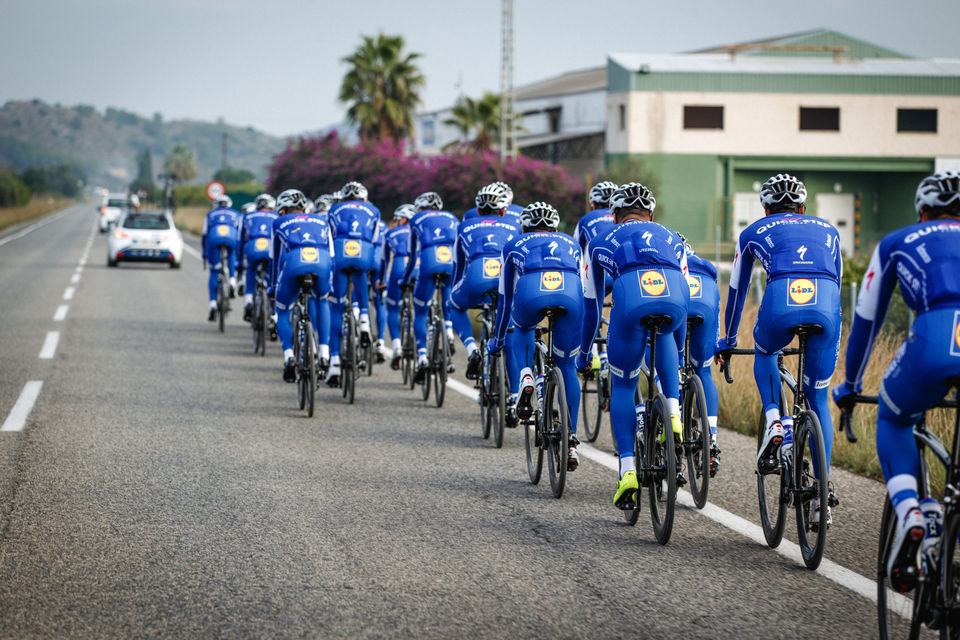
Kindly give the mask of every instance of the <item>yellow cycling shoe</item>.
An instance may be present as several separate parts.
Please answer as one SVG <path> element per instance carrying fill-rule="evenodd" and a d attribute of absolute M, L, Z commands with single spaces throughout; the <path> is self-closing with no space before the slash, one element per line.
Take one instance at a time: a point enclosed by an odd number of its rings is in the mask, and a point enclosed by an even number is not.
<path fill-rule="evenodd" d="M 675 415 L 671 415 L 671 419 L 672 429 L 675 434 L 680 434 L 682 438 L 683 429 L 681 420 L 679 415 L 673 414 Z"/>
<path fill-rule="evenodd" d="M 636 496 L 639 486 L 635 471 L 627 471 L 619 481 L 617 489 L 614 498 L 614 503 L 616 507 L 625 510 L 634 509 L 636 504 Z"/>
<path fill-rule="evenodd" d="M 591 367 L 593 371 L 599 371 L 601 367 L 601 360 L 598 355 L 594 355 L 591 362 Z"/>

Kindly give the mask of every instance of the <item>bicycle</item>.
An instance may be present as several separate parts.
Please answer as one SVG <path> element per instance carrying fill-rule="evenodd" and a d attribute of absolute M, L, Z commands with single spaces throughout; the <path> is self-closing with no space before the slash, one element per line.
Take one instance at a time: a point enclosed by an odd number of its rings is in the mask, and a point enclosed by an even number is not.
<path fill-rule="evenodd" d="M 790 328 L 789 332 L 798 337 L 799 348 L 784 348 L 778 355 L 778 367 L 782 382 L 780 404 L 781 415 L 793 417 L 793 445 L 786 456 L 780 454 L 778 463 L 756 469 L 760 517 L 764 536 L 769 548 L 776 548 L 782 540 L 786 514 L 785 507 L 793 506 L 795 511 L 799 544 L 805 566 L 812 570 L 816 569 L 822 560 L 827 534 L 827 506 L 833 507 L 840 503 L 829 487 L 829 473 L 821 424 L 815 412 L 810 409 L 802 386 L 784 364 L 784 356 L 798 355 L 797 376 L 802 379 L 806 355 L 807 337 L 824 331 L 819 325 L 802 324 Z M 758 452 L 765 436 L 766 422 L 761 410 L 757 435 Z M 720 366 L 728 383 L 734 382 L 729 373 L 729 358 Z M 820 502 L 819 519 L 814 522 L 812 503 L 816 498 Z M 731 349 L 729 355 L 745 355 L 755 353 L 750 349 Z M 815 477 L 814 466 L 820 469 L 826 480 L 822 482 Z M 788 391 L 793 394 L 793 403 L 788 401 Z"/>
<path fill-rule="evenodd" d="M 581 381 L 581 422 L 586 441 L 595 442 L 598 437 L 604 413 L 609 413 L 610 407 L 611 382 L 609 368 L 605 359 L 601 359 L 600 369 L 592 370 L 583 375 Z M 605 352 L 605 341 L 597 340 L 598 349 Z M 607 319 L 601 316 L 601 326 L 608 323 Z M 603 306 L 610 307 L 609 303 Z"/>
<path fill-rule="evenodd" d="M 481 374 L 475 384 L 479 397 L 482 432 L 484 439 L 489 439 L 492 430 L 494 437 L 494 447 L 502 448 L 504 434 L 506 407 L 506 370 L 502 352 L 491 354 L 487 353 L 487 343 L 494 336 L 495 316 L 497 301 L 497 292 L 493 290 L 486 293 L 484 302 L 480 305 L 480 337 L 477 344 L 483 365 Z"/>
<path fill-rule="evenodd" d="M 227 313 L 230 311 L 229 293 L 230 279 L 228 271 L 228 267 L 229 247 L 222 245 L 219 247 L 220 255 L 220 269 L 217 278 L 216 301 L 216 308 L 218 319 L 218 328 L 221 333 L 225 333 L 225 321 Z"/>
<path fill-rule="evenodd" d="M 539 326 L 535 328 L 534 372 L 537 403 L 532 419 L 524 421 L 524 436 L 527 466 L 531 483 L 538 484 L 541 478 L 544 453 L 547 457 L 551 487 L 554 497 L 560 499 L 564 491 L 566 475 L 568 468 L 570 418 L 564 384 L 560 368 L 554 363 L 553 332 L 555 317 L 566 313 L 565 309 L 558 307 L 548 307 L 543 310 L 548 323 L 546 328 Z"/>
<path fill-rule="evenodd" d="M 654 367 L 641 366 L 641 379 L 646 377 L 646 394 L 643 414 L 639 412 L 634 437 L 635 458 L 638 464 L 637 475 L 641 489 L 646 488 L 655 538 L 660 545 L 667 544 L 671 536 L 675 510 L 678 475 L 676 451 L 677 446 L 673 433 L 665 396 L 657 390 Z M 647 351 L 651 362 L 656 362 L 656 340 L 660 327 L 671 322 L 671 317 L 664 315 L 649 315 L 643 321 L 648 330 Z M 637 498 L 633 507 L 624 510 L 625 521 L 632 526 L 638 521 L 642 500 Z M 639 384 L 634 398 L 639 400 Z M 672 442 L 667 443 L 668 433 Z"/>
<path fill-rule="evenodd" d="M 412 286 L 404 286 L 402 292 L 399 313 L 401 341 L 401 350 L 402 358 L 401 362 L 402 380 L 403 384 L 411 389 L 415 387 L 414 376 L 417 360 L 417 350 L 413 325 L 414 321 L 414 309 L 412 299 Z"/>
<path fill-rule="evenodd" d="M 267 295 L 266 272 L 266 260 L 260 260 L 257 264 L 254 290 L 253 295 L 253 317 L 251 323 L 253 331 L 254 352 L 264 356 L 268 330 L 268 320 L 270 316 L 269 300 Z"/>
<path fill-rule="evenodd" d="M 686 460 L 691 494 L 696 508 L 702 508 L 706 504 L 710 478 L 714 476 L 711 467 L 711 438 L 705 392 L 697 370 L 692 361 L 690 353 L 690 339 L 692 327 L 703 323 L 703 318 L 696 316 L 688 317 L 684 353 L 684 361 L 681 370 L 680 402 L 683 428 L 683 450 Z"/>
<path fill-rule="evenodd" d="M 299 409 L 307 408 L 308 417 L 313 417 L 315 405 L 315 390 L 317 386 L 317 357 L 318 351 L 317 338 L 309 311 L 309 302 L 313 294 L 313 274 L 307 274 L 297 279 L 300 283 L 300 289 L 291 311 L 291 322 L 294 330 L 293 348 L 296 368 Z"/>
<path fill-rule="evenodd" d="M 423 400 L 429 400 L 431 382 L 434 389 L 435 404 L 439 408 L 443 405 L 447 380 L 450 354 L 448 338 L 445 327 L 442 290 L 449 278 L 449 274 L 440 272 L 432 275 L 436 284 L 434 298 L 428 306 L 428 313 L 426 347 L 428 362 L 426 373 L 421 387 Z"/>
<path fill-rule="evenodd" d="M 960 407 L 957 393 L 960 382 L 959 378 L 950 380 L 954 399 L 945 398 L 931 408 L 955 409 L 953 444 L 949 451 L 927 426 L 925 413 L 912 431 L 919 453 L 918 487 L 922 496 L 931 496 L 929 461 L 928 453 L 943 466 L 945 478 L 943 497 L 944 510 L 942 532 L 938 543 L 924 548 L 921 552 L 922 573 L 914 589 L 902 594 L 893 592 L 887 580 L 886 569 L 897 520 L 889 496 L 885 496 L 881 526 L 877 563 L 877 600 L 880 637 L 884 639 L 903 636 L 917 638 L 923 625 L 932 630 L 940 630 L 940 638 L 956 638 L 960 633 L 960 558 L 957 554 L 958 536 L 960 532 L 960 445 Z M 841 428 L 852 434 L 851 422 L 853 406 L 841 410 Z M 857 395 L 849 401 L 853 404 L 877 404 L 877 396 Z"/>
<path fill-rule="evenodd" d="M 353 404 L 355 399 L 355 389 L 357 373 L 365 369 L 366 363 L 358 351 L 358 346 L 365 348 L 360 338 L 358 323 L 353 311 L 351 302 L 353 293 L 353 275 L 360 272 L 357 268 L 349 267 L 343 270 L 347 275 L 348 287 L 346 297 L 346 302 L 342 319 L 340 346 L 340 364 L 341 368 L 340 385 L 342 396 L 349 404 Z"/>

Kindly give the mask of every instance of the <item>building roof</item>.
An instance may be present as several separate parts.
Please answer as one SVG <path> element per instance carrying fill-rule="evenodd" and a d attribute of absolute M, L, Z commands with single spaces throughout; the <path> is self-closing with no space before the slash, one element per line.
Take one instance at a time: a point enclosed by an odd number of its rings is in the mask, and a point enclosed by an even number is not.
<path fill-rule="evenodd" d="M 522 100 L 593 91 L 602 91 L 606 89 L 607 81 L 605 65 L 592 68 L 571 71 L 539 81 L 514 88 L 514 100 Z"/>
<path fill-rule="evenodd" d="M 689 53 L 723 53 L 740 55 L 795 56 L 809 57 L 814 56 L 831 57 L 835 55 L 842 57 L 855 59 L 874 58 L 910 58 L 904 54 L 828 29 L 813 30 L 739 43 L 722 45 L 696 50 Z"/>

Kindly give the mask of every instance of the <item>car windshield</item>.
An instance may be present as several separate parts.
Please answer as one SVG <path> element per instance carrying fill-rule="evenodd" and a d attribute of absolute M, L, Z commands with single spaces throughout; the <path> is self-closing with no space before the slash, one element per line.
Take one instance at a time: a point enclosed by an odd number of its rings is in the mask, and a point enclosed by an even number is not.
<path fill-rule="evenodd" d="M 106 206 L 111 207 L 124 208 L 128 206 L 128 201 L 125 199 L 109 199 Z"/>
<path fill-rule="evenodd" d="M 123 227 L 130 229 L 159 230 L 170 229 L 169 221 L 164 216 L 152 215 L 130 215 L 124 220 Z"/>

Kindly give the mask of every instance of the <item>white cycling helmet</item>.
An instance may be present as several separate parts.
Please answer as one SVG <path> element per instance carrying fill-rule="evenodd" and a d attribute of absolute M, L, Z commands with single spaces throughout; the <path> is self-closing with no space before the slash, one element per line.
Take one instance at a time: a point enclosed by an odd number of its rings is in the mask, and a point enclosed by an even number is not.
<path fill-rule="evenodd" d="M 343 201 L 356 200 L 361 200 L 366 201 L 368 197 L 368 189 L 360 183 L 352 180 L 343 186 L 340 191 L 340 197 Z"/>
<path fill-rule="evenodd" d="M 605 207 L 609 205 L 610 198 L 619 186 L 610 181 L 603 181 L 594 185 L 589 192 L 589 199 L 591 203 Z"/>
<path fill-rule="evenodd" d="M 560 221 L 560 217 L 558 212 L 554 207 L 547 203 L 539 201 L 528 205 L 524 208 L 520 215 L 521 226 L 526 229 L 544 226 L 556 230 Z"/>
<path fill-rule="evenodd" d="M 611 195 L 609 201 L 609 208 L 615 216 L 619 210 L 637 208 L 648 211 L 652 214 L 656 207 L 656 199 L 650 190 L 639 182 L 629 182 L 618 187 Z"/>
<path fill-rule="evenodd" d="M 315 211 L 315 207 L 313 201 L 312 201 L 308 198 L 307 197 L 304 207 L 304 212 L 310 214 L 308 213 L 313 213 Z"/>
<path fill-rule="evenodd" d="M 501 183 L 492 183 L 485 186 L 479 190 L 475 198 L 475 202 L 478 212 L 486 210 L 491 211 L 500 211 L 506 207 L 508 203 L 505 192 Z"/>
<path fill-rule="evenodd" d="M 257 210 L 255 203 L 249 202 L 242 205 L 241 210 L 242 213 L 250 213 Z"/>
<path fill-rule="evenodd" d="M 316 198 L 314 202 L 317 212 L 324 212 L 328 211 L 332 205 L 336 203 L 336 198 L 331 194 L 323 194 Z"/>
<path fill-rule="evenodd" d="M 769 209 L 775 205 L 791 203 L 801 205 L 805 203 L 807 193 L 804 183 L 790 174 L 783 173 L 770 177 L 762 186 L 760 192 L 761 202 L 765 209 Z"/>
<path fill-rule="evenodd" d="M 298 209 L 305 210 L 308 200 L 302 192 L 296 189 L 289 189 L 284 191 L 277 197 L 276 204 L 276 209 L 278 213 L 283 213 L 290 209 Z"/>
<path fill-rule="evenodd" d="M 502 181 L 497 181 L 491 184 L 500 186 L 503 190 L 505 198 L 505 206 L 512 204 L 514 200 L 514 194 L 511 187 L 506 183 Z"/>
<path fill-rule="evenodd" d="M 140 209 L 140 201 L 138 195 L 132 193 L 129 197 L 129 201 L 130 205 L 136 209 Z"/>
<path fill-rule="evenodd" d="M 223 195 L 215 200 L 214 204 L 215 208 L 231 208 L 233 203 L 231 198 L 227 195 Z"/>
<path fill-rule="evenodd" d="M 939 209 L 951 207 L 960 212 L 960 174 L 953 171 L 943 171 L 924 178 L 919 184 L 915 198 L 915 206 L 918 216 L 923 208 Z"/>
<path fill-rule="evenodd" d="M 257 209 L 266 211 L 274 210 L 277 201 L 270 194 L 262 193 L 256 197 L 254 202 Z"/>
<path fill-rule="evenodd" d="M 403 219 L 410 220 L 417 212 L 416 208 L 411 204 L 407 203 L 401 205 L 396 208 L 393 214 L 393 219 L 396 220 Z"/>
<path fill-rule="evenodd" d="M 419 210 L 442 210 L 443 204 L 441 197 L 435 192 L 429 191 L 418 195 L 414 201 L 414 206 Z"/>

